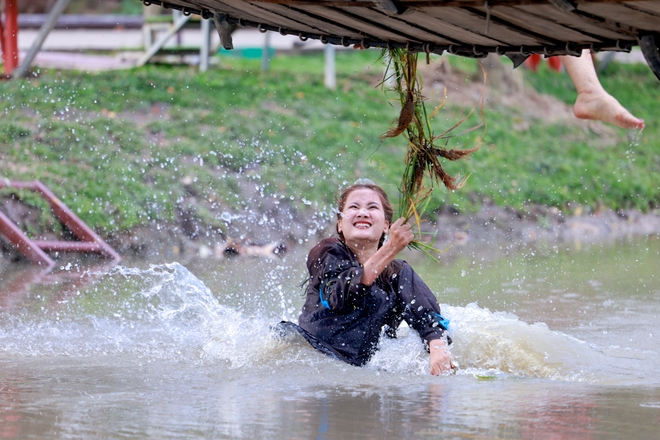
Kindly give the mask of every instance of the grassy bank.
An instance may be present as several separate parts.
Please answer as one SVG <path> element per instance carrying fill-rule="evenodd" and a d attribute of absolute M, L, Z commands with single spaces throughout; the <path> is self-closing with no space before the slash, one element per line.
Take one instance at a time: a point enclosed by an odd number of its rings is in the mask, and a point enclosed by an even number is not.
<path fill-rule="evenodd" d="M 153 66 L 129 71 L 95 74 L 43 71 L 31 79 L 0 82 L 0 177 L 18 180 L 42 179 L 70 207 L 99 232 L 110 234 L 153 221 L 173 221 L 184 208 L 202 222 L 223 229 L 222 213 L 258 208 L 267 198 L 286 204 L 307 215 L 332 203 L 338 188 L 364 175 L 382 184 L 394 195 L 401 177 L 405 149 L 402 138 L 380 143 L 379 137 L 397 115 L 390 96 L 377 87 L 383 68 L 377 51 L 351 51 L 337 54 L 338 87 L 334 92 L 324 88 L 322 55 L 275 56 L 269 72 L 260 72 L 260 61 L 223 57 L 218 67 L 200 75 L 194 68 Z M 522 208 L 529 203 L 593 210 L 600 207 L 650 209 L 660 204 L 660 127 L 654 118 L 660 107 L 660 84 L 646 66 L 613 65 L 601 75 L 605 87 L 636 114 L 647 119 L 647 127 L 639 139 L 632 143 L 623 130 L 590 131 L 582 126 L 530 117 L 523 104 L 517 107 L 488 101 L 485 111 L 488 128 L 449 140 L 452 148 L 472 147 L 482 135 L 484 145 L 469 161 L 448 165 L 448 171 L 472 174 L 465 188 L 453 193 L 438 189 L 430 206 L 431 212 L 449 203 L 460 210 L 476 210 L 485 199 L 500 205 Z M 528 79 L 535 88 L 571 103 L 576 95 L 567 76 L 542 71 Z M 476 104 L 478 97 L 463 102 L 451 101 L 451 97 L 433 121 L 438 133 L 449 127 Z M 477 68 L 475 62 L 452 58 L 453 72 L 469 82 Z M 438 93 L 429 93 L 429 107 L 439 100 Z M 465 126 L 478 122 L 475 116 Z"/>

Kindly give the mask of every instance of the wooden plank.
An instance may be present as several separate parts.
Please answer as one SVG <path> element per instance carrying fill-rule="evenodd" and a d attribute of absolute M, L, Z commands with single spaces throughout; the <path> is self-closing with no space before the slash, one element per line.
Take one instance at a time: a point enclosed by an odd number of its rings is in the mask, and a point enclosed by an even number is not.
<path fill-rule="evenodd" d="M 414 9 L 399 17 L 400 19 L 410 23 L 414 23 L 425 28 L 431 29 L 439 34 L 448 36 L 459 44 L 468 45 L 491 46 L 497 46 L 504 45 L 504 43 L 489 36 L 485 36 L 444 21 L 440 20 L 430 15 L 424 10 Z"/>
<path fill-rule="evenodd" d="M 660 1 L 637 1 L 633 2 L 628 2 L 624 3 L 625 6 L 637 10 L 643 11 L 652 14 L 656 15 L 660 18 Z"/>
<path fill-rule="evenodd" d="M 212 0 L 210 1 L 200 1 L 198 7 L 203 9 L 208 8 L 209 10 L 216 11 L 219 13 L 224 13 L 233 18 L 253 21 L 256 22 L 261 22 L 261 17 L 254 15 L 249 13 L 244 10 L 238 9 L 229 5 L 225 4 L 218 0 Z"/>
<path fill-rule="evenodd" d="M 204 6 L 205 2 L 203 1 L 198 1 L 194 0 L 190 1 L 186 0 L 156 0 L 158 2 L 162 1 L 171 5 L 177 5 L 183 7 L 199 10 L 206 9 Z"/>
<path fill-rule="evenodd" d="M 253 3 L 268 3 L 295 6 L 313 5 L 317 6 L 336 7 L 377 7 L 377 4 L 385 0 L 280 0 L 249 0 Z M 484 0 L 397 0 L 398 4 L 405 7 L 421 8 L 441 6 L 452 7 L 479 7 L 484 5 Z M 489 5 L 494 6 L 508 6 L 535 5 L 541 2 L 538 0 L 489 0 Z M 581 2 L 600 3 L 622 3 L 629 0 L 581 0 Z"/>
<path fill-rule="evenodd" d="M 235 10 L 244 11 L 257 19 L 253 21 L 259 23 L 268 24 L 277 27 L 284 27 L 301 32 L 318 33 L 325 33 L 320 29 L 288 18 L 278 13 L 275 13 L 253 5 L 248 2 L 241 0 L 223 0 L 217 2 Z M 234 15 L 230 14 L 230 16 L 235 17 Z"/>
<path fill-rule="evenodd" d="M 378 8 L 381 4 L 388 3 L 390 0 L 248 0 L 252 5 L 273 4 L 285 5 L 294 7 L 311 6 L 333 7 Z M 397 0 L 396 4 L 404 8 L 452 7 L 465 8 L 484 7 L 484 0 Z M 221 0 L 164 0 L 168 3 L 198 9 L 208 9 L 212 10 L 217 9 Z M 549 4 L 549 0 L 489 0 L 488 4 L 492 7 L 506 6 L 510 7 L 519 6 L 532 6 L 542 4 Z M 592 4 L 621 3 L 631 2 L 628 0 L 573 0 L 583 4 Z M 653 3 L 653 1 L 638 1 L 632 3 Z"/>
<path fill-rule="evenodd" d="M 515 8 L 531 13 L 534 15 L 544 16 L 548 19 L 576 29 L 582 29 L 590 34 L 600 36 L 607 39 L 614 40 L 626 38 L 626 34 L 613 31 L 601 25 L 601 26 L 595 24 L 584 20 L 578 15 L 570 13 L 566 13 L 561 11 L 552 5 L 547 5 L 525 6 L 519 6 Z"/>
<path fill-rule="evenodd" d="M 481 0 L 401 0 L 394 3 L 400 10 L 414 6 L 401 14 L 391 14 L 375 7 L 374 0 L 340 0 L 334 3 L 327 0 L 170 0 L 175 4 L 227 13 L 230 17 L 263 24 L 273 28 L 281 27 L 292 33 L 301 32 L 358 39 L 363 38 L 397 42 L 429 42 L 439 45 L 483 46 L 492 48 L 496 46 L 560 46 L 566 42 L 614 46 L 617 40 L 632 42 L 638 37 L 638 29 L 656 31 L 660 29 L 660 1 L 588 0 L 576 0 L 579 9 L 565 13 L 547 0 L 536 1 L 518 0 L 489 0 L 488 12 Z M 328 7 L 329 3 L 343 7 Z M 490 21 L 485 20 L 490 12 Z"/>
<path fill-rule="evenodd" d="M 414 23 L 405 21 L 405 15 L 401 16 L 393 16 L 385 15 L 379 11 L 370 9 L 363 9 L 359 11 L 361 16 L 373 22 L 378 22 L 387 27 L 400 32 L 408 34 L 411 38 L 410 41 L 427 42 L 432 42 L 440 45 L 459 44 L 459 42 L 448 38 L 429 29 L 423 28 Z"/>
<path fill-rule="evenodd" d="M 486 36 L 486 22 L 485 17 L 480 16 L 471 11 L 455 8 L 436 7 L 423 9 L 425 13 L 435 18 L 478 34 Z M 550 41 L 532 37 L 525 35 L 521 32 L 513 31 L 507 27 L 501 25 L 492 19 L 489 27 L 489 31 L 487 36 L 504 43 L 508 45 L 541 45 L 550 43 Z"/>
<path fill-rule="evenodd" d="M 533 26 L 534 31 L 547 36 L 550 40 L 559 40 L 580 43 L 586 43 L 599 42 L 600 40 L 592 36 L 553 21 L 539 15 L 532 14 L 526 11 L 511 7 L 499 7 L 495 8 L 491 8 L 491 15 L 516 25 L 520 27 Z"/>
<path fill-rule="evenodd" d="M 398 0 L 402 6 L 414 8 L 424 8 L 441 6 L 448 7 L 471 8 L 484 6 L 484 0 Z M 488 4 L 492 7 L 507 6 L 511 7 L 528 5 L 550 4 L 550 0 L 488 0 Z M 599 4 L 608 3 L 623 3 L 631 0 L 573 0 L 574 2 Z"/>
<path fill-rule="evenodd" d="M 378 3 L 387 1 L 389 0 L 249 0 L 253 3 L 259 3 L 261 4 L 266 3 L 292 6 L 290 7 L 310 6 L 337 7 L 376 7 Z"/>
<path fill-rule="evenodd" d="M 338 23 L 343 23 L 351 27 L 363 31 L 365 37 L 373 37 L 377 39 L 385 41 L 389 40 L 394 41 L 408 41 L 409 37 L 407 35 L 381 27 L 359 19 L 356 15 L 349 14 L 340 9 L 333 9 L 315 6 L 305 7 L 305 11 L 311 12 L 320 17 L 324 17 Z"/>
<path fill-rule="evenodd" d="M 514 17 L 493 13 L 495 11 L 508 11 L 513 14 L 522 13 L 514 8 L 500 7 L 487 9 L 485 6 L 476 8 L 467 8 L 464 10 L 474 12 L 486 22 L 490 13 L 490 19 L 489 28 L 496 28 L 500 27 L 505 28 L 509 31 L 520 36 L 525 36 L 535 40 L 539 46 L 547 44 L 556 46 L 562 44 L 563 40 L 558 37 L 556 26 L 551 32 L 543 32 L 544 24 L 545 20 L 539 17 L 535 22 L 530 21 L 530 17 L 520 20 L 510 19 Z"/>
<path fill-rule="evenodd" d="M 587 12 L 614 22 L 624 24 L 633 28 L 654 31 L 660 30 L 660 24 L 658 17 L 641 11 L 637 11 L 620 4 L 578 4 L 578 10 Z"/>
<path fill-rule="evenodd" d="M 321 19 L 307 12 L 303 9 L 297 9 L 292 7 L 286 6 L 273 5 L 268 3 L 264 3 L 259 7 L 273 11 L 281 11 L 281 8 L 286 8 L 286 13 L 291 18 L 298 21 L 303 21 L 319 29 L 323 29 L 325 34 L 332 35 L 343 36 L 350 38 L 360 39 L 362 36 L 358 30 L 332 22 L 327 20 Z"/>

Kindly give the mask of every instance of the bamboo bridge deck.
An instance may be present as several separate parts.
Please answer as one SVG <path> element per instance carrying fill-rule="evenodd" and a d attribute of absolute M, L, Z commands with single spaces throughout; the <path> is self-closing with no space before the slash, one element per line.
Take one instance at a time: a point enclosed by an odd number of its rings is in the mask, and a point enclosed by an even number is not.
<path fill-rule="evenodd" d="M 513 55 L 526 57 L 530 54 L 559 55 L 579 55 L 582 49 L 596 51 L 629 51 L 634 46 L 640 46 L 652 70 L 660 79 L 660 1 L 570 0 L 336 0 L 144 0 L 145 5 L 154 4 L 181 10 L 186 14 L 199 14 L 206 18 L 214 18 L 224 46 L 231 48 L 230 29 L 234 26 L 251 26 L 265 32 L 272 31 L 298 36 L 302 39 L 317 39 L 325 43 L 348 46 L 407 48 L 412 51 L 441 54 L 445 52 L 470 57 L 480 58 L 490 53 Z"/>

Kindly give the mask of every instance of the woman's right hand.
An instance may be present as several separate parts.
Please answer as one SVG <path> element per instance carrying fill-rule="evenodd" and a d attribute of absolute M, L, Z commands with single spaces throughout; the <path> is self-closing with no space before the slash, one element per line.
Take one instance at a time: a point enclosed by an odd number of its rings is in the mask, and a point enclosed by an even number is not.
<path fill-rule="evenodd" d="M 397 254 L 401 251 L 414 239 L 414 235 L 412 231 L 412 227 L 408 224 L 404 223 L 404 219 L 400 218 L 395 223 L 391 225 L 388 231 L 388 237 L 387 242 L 370 257 L 364 264 L 364 271 L 360 282 L 365 285 L 371 285 L 382 271 L 390 262 L 396 258 Z"/>
<path fill-rule="evenodd" d="M 408 246 L 408 244 L 414 240 L 414 234 L 412 231 L 412 226 L 404 222 L 404 218 L 398 218 L 390 227 L 388 233 L 387 245 L 391 246 L 391 248 L 395 255 Z"/>

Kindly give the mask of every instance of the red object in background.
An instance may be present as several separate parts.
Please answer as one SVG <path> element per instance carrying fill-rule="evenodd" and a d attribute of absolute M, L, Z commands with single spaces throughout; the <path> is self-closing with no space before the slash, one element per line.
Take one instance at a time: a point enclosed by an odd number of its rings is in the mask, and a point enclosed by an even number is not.
<path fill-rule="evenodd" d="M 3 54 L 4 57 L 5 50 L 4 33 L 4 29 L 2 21 L 1 16 L 2 11 L 0 11 L 0 50 Z"/>
<path fill-rule="evenodd" d="M 4 12 L 5 20 L 4 24 L 0 22 L 0 40 L 3 58 L 3 68 L 5 75 L 10 75 L 18 65 L 18 46 L 17 42 L 18 30 L 18 0 L 5 0 L 5 10 Z"/>
<path fill-rule="evenodd" d="M 525 61 L 525 66 L 529 68 L 531 70 L 536 73 L 541 60 L 541 56 L 538 54 L 531 54 Z"/>
<path fill-rule="evenodd" d="M 560 58 L 556 57 L 550 57 L 546 59 L 548 60 L 547 61 L 549 68 L 558 72 L 561 72 L 562 64 Z"/>
<path fill-rule="evenodd" d="M 541 62 L 542 58 L 540 54 L 531 54 L 525 61 L 525 66 L 531 70 L 536 73 Z M 560 73 L 562 65 L 561 60 L 557 57 L 550 57 L 546 59 L 549 68 Z"/>

